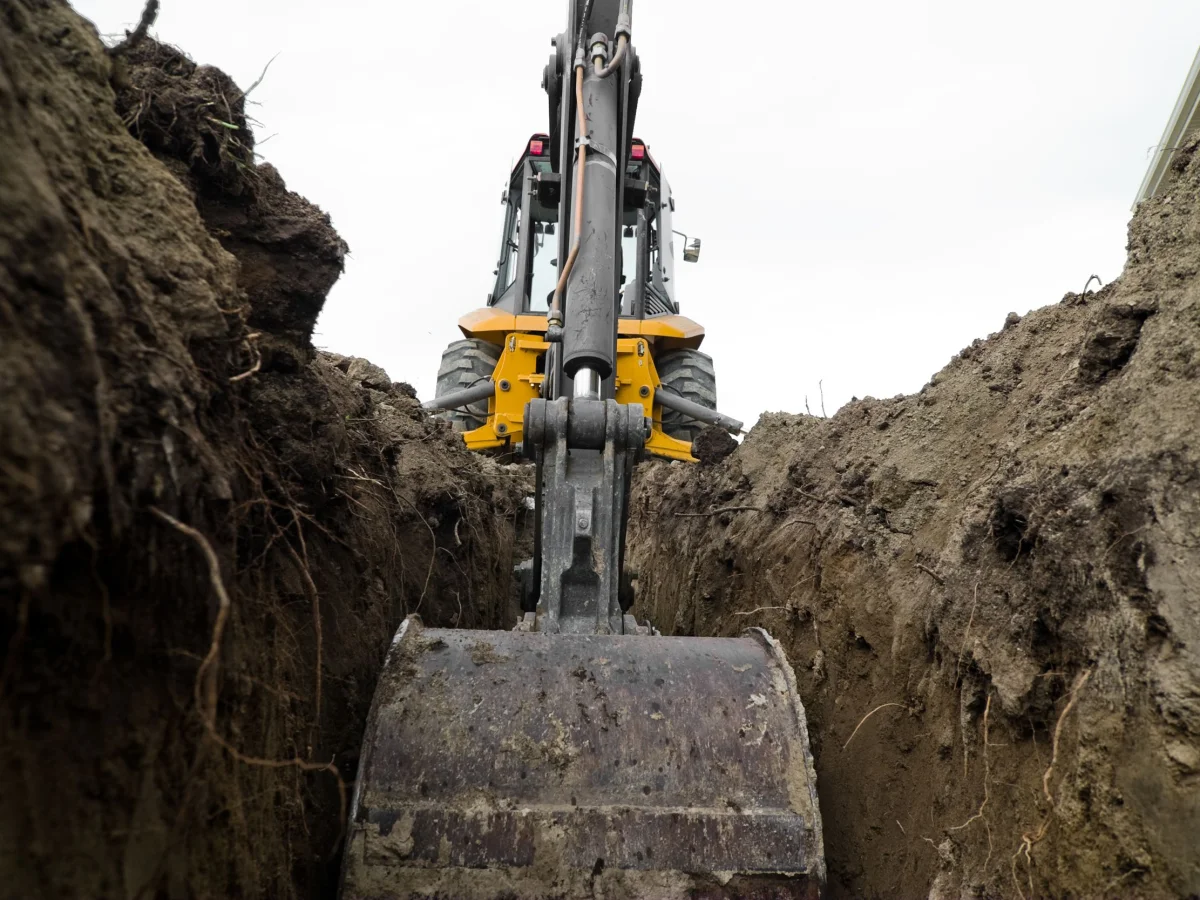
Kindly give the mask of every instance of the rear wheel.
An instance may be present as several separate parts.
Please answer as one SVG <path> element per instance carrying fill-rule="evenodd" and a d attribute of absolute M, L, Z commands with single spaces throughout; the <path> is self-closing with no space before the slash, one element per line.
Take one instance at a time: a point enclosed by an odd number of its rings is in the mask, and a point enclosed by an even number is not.
<path fill-rule="evenodd" d="M 692 348 L 668 351 L 655 360 L 656 369 L 663 389 L 710 409 L 717 409 L 717 396 L 715 371 L 711 357 Z M 707 426 L 676 411 L 662 408 L 662 428 L 667 435 L 680 440 L 691 441 Z"/>
<path fill-rule="evenodd" d="M 501 347 L 479 339 L 465 339 L 450 344 L 443 353 L 436 384 L 436 397 L 470 387 L 492 376 L 501 353 Z M 437 413 L 438 417 L 450 422 L 455 433 L 473 430 L 485 424 L 488 413 L 488 400 L 485 398 L 461 409 L 447 410 Z"/>

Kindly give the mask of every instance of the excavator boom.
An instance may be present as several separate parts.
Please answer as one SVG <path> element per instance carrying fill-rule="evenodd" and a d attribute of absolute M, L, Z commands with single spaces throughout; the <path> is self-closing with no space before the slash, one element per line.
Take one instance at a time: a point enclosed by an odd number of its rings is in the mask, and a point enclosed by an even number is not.
<path fill-rule="evenodd" d="M 547 317 L 543 394 L 525 405 L 522 446 L 537 467 L 535 552 L 521 571 L 524 617 L 513 632 L 425 629 L 414 616 L 405 621 L 393 642 L 370 714 L 352 807 L 342 893 L 346 900 L 552 898 L 773 898 L 818 896 L 825 876 L 820 815 L 804 713 L 791 668 L 779 645 L 760 629 L 727 639 L 665 638 L 632 617 L 633 587 L 624 565 L 629 483 L 652 430 L 643 405 L 614 400 L 624 177 L 641 77 L 631 38 L 630 0 L 569 0 L 567 26 L 546 73 L 559 178 L 560 274 Z"/>

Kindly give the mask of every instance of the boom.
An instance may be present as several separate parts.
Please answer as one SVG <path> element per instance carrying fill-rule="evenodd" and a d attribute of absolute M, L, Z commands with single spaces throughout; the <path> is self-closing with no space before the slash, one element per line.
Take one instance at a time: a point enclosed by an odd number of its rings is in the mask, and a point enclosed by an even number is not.
<path fill-rule="evenodd" d="M 425 629 L 415 615 L 407 618 L 393 640 L 371 711 L 352 806 L 342 894 L 344 900 L 552 898 L 650 900 L 817 898 L 825 877 L 821 824 L 805 716 L 791 668 L 779 644 L 757 628 L 738 638 L 665 637 L 632 618 L 633 588 L 624 568 L 629 489 L 634 468 L 664 418 L 661 409 L 741 428 L 673 387 L 678 383 L 715 404 L 711 375 L 664 290 L 670 275 L 645 271 L 651 234 L 647 187 L 626 182 L 640 77 L 630 37 L 630 0 L 573 0 L 543 80 L 550 98 L 553 172 L 522 158 L 517 205 L 509 194 L 502 265 L 517 251 L 516 269 L 497 268 L 497 286 L 477 331 L 449 349 L 445 369 L 459 389 L 434 400 L 445 408 L 488 400 L 488 419 L 500 420 L 501 397 L 525 396 L 521 428 L 523 451 L 536 462 L 534 558 L 521 566 L 524 617 L 513 632 Z M 541 332 L 516 325 L 530 319 L 535 196 L 544 238 L 551 204 L 558 205 L 558 275 Z M 621 299 L 623 222 L 637 233 L 638 269 Z M 670 232 L 669 205 L 657 199 L 659 246 Z M 637 316 L 637 336 L 618 339 L 620 324 Z M 489 426 L 497 437 L 512 428 L 507 417 Z M 542 163 L 543 135 L 534 135 L 530 148 Z M 646 314 L 651 298 L 664 309 L 656 322 Z M 648 348 L 660 340 L 658 361 Z"/>
<path fill-rule="evenodd" d="M 630 93 L 638 61 L 630 43 L 630 0 L 575 0 L 569 6 L 568 31 L 554 40 L 557 51 L 543 79 L 559 124 L 550 141 L 559 161 L 560 185 L 573 184 L 572 191 L 560 190 L 560 220 L 559 259 L 565 259 L 548 313 L 550 389 L 525 406 L 525 453 L 537 462 L 537 540 L 527 591 L 525 629 L 546 632 L 620 634 L 637 627 L 623 615 L 633 601 L 630 584 L 622 583 L 628 495 L 632 473 L 651 430 L 641 404 L 617 404 L 614 394 L 624 175 L 632 133 Z"/>

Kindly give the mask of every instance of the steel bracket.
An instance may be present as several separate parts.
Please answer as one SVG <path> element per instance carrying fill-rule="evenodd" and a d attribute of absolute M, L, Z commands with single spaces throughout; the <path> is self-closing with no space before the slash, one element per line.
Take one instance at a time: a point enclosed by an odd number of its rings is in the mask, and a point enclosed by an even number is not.
<path fill-rule="evenodd" d="M 543 632 L 617 634 L 626 633 L 625 610 L 633 603 L 630 585 L 621 585 L 630 481 L 647 439 L 646 421 L 641 404 L 618 404 L 615 400 L 561 399 L 533 399 L 526 405 L 524 428 L 526 453 L 537 461 L 543 480 L 537 501 L 540 505 L 540 569 L 531 588 L 537 591 L 536 630 Z"/>

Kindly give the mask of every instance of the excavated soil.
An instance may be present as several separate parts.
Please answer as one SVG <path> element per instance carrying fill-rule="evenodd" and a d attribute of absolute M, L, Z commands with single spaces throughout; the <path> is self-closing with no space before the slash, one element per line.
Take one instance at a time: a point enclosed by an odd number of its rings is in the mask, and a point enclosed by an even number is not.
<path fill-rule="evenodd" d="M 915 396 L 854 401 L 831 418 L 766 414 L 734 454 L 712 466 L 644 465 L 632 500 L 631 562 L 640 573 L 638 611 L 668 634 L 733 635 L 750 625 L 766 626 L 787 647 L 809 715 L 833 898 L 1171 898 L 1200 896 L 1200 169 L 1192 140 L 1181 157 L 1171 190 L 1142 206 L 1130 228 L 1128 265 L 1118 282 L 1005 322 L 1003 330 L 964 349 Z"/>
<path fill-rule="evenodd" d="M 474 455 L 420 410 L 411 390 L 364 360 L 317 354 L 308 338 L 347 249 L 321 210 L 288 190 L 277 172 L 256 162 L 241 91 L 224 74 L 148 40 L 115 61 L 89 24 L 58 0 L 14 0 L 0 4 L 0 374 L 0 760 L 0 895 L 16 897 L 179 898 L 329 896 L 337 870 L 346 782 L 353 778 L 366 712 L 390 637 L 404 614 L 418 610 L 429 624 L 498 627 L 512 622 L 510 565 L 523 480 Z"/>
<path fill-rule="evenodd" d="M 380 663 L 399 620 L 418 610 L 429 624 L 503 628 L 514 620 L 511 570 L 529 474 L 466 453 L 457 439 L 420 411 L 411 390 L 364 360 L 315 352 L 310 332 L 347 251 L 327 217 L 256 159 L 242 91 L 222 73 L 148 40 L 115 59 L 88 24 L 58 0 L 10 0 L 0 5 L 0 640 L 0 868 L 6 897 L 330 897 L 336 877 L 345 799 Z M 671 634 L 728 635 L 762 624 L 784 643 L 809 713 L 833 898 L 1200 897 L 1200 227 L 1200 166 L 1189 143 L 1169 192 L 1144 205 L 1131 226 L 1129 266 L 1118 282 L 1019 318 L 963 351 L 916 396 L 854 402 L 830 418 L 768 414 L 739 447 L 710 432 L 698 447 L 703 465 L 643 465 L 632 500 L 631 563 L 640 574 L 637 611 Z"/>

